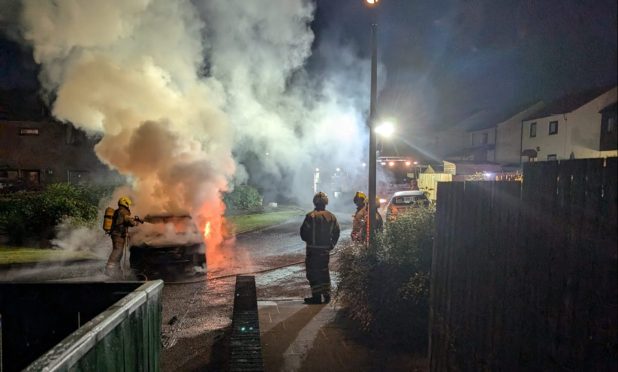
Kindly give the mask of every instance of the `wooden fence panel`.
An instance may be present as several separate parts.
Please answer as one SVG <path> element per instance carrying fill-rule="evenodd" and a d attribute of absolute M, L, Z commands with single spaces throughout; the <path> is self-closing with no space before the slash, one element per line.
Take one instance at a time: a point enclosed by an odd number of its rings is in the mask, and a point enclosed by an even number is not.
<path fill-rule="evenodd" d="M 487 182 L 441 183 L 438 188 L 438 207 L 436 219 L 436 237 L 433 256 L 431 289 L 430 362 L 432 371 L 599 370 L 617 370 L 616 341 L 618 324 L 618 261 L 616 208 L 617 204 L 617 158 L 528 163 L 524 169 L 524 182 Z"/>

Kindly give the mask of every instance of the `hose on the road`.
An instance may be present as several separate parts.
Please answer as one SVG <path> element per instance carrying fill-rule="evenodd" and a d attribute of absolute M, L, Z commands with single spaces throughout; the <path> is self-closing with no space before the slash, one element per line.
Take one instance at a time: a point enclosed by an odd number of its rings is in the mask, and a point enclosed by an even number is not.
<path fill-rule="evenodd" d="M 192 284 L 202 282 L 208 280 L 217 280 L 224 279 L 241 275 L 251 275 L 260 274 L 277 270 L 284 268 L 301 264 L 305 264 L 305 260 L 301 260 L 303 261 L 299 261 L 266 269 L 250 272 L 244 273 L 240 273 L 228 274 L 215 277 L 200 276 L 200 278 L 192 280 L 182 281 L 165 282 L 165 284 L 179 285 L 186 284 Z M 338 249 L 334 250 L 330 253 L 330 257 L 336 255 L 339 251 Z"/>

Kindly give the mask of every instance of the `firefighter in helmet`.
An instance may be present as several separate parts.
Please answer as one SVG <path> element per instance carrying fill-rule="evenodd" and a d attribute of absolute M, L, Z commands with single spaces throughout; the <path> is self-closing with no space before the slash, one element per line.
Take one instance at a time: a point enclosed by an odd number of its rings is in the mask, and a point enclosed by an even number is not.
<path fill-rule="evenodd" d="M 359 221 L 360 230 L 359 235 L 360 235 L 356 241 L 367 242 L 368 237 L 369 223 L 369 203 L 367 202 L 363 208 L 357 211 L 354 222 Z M 379 197 L 376 197 L 374 201 L 376 210 L 376 224 L 375 231 L 379 233 L 383 231 L 383 220 L 381 215 L 378 210 L 381 204 Z"/>
<path fill-rule="evenodd" d="M 123 254 L 124 249 L 128 236 L 128 228 L 144 222 L 137 216 L 132 218 L 130 208 L 132 202 L 129 197 L 124 196 L 119 198 L 118 203 L 118 207 L 115 211 L 112 218 L 112 225 L 110 233 L 112 244 L 112 250 L 105 268 L 105 274 L 112 277 L 116 277 L 120 275 L 120 264 Z"/>
<path fill-rule="evenodd" d="M 353 216 L 353 222 L 351 236 L 352 241 L 362 241 L 363 232 L 364 226 L 364 211 L 366 203 L 367 197 L 363 192 L 357 191 L 353 199 L 354 204 L 355 204 L 357 209 Z"/>
<path fill-rule="evenodd" d="M 376 224 L 375 231 L 379 233 L 383 231 L 383 219 L 379 211 L 380 205 L 381 207 L 381 202 L 379 197 L 376 197 L 374 201 L 376 210 Z M 368 203 L 365 209 L 367 218 L 366 219 L 367 223 L 368 221 L 369 211 L 369 207 Z M 364 230 L 367 235 L 368 232 L 368 228 L 369 230 L 368 224 L 366 224 L 367 226 Z"/>
<path fill-rule="evenodd" d="M 329 268 L 330 251 L 334 248 L 338 241 L 340 234 L 340 228 L 335 215 L 325 209 L 328 202 L 328 196 L 323 192 L 317 192 L 313 198 L 314 210 L 307 214 L 300 229 L 301 238 L 306 244 L 306 275 L 311 288 L 312 296 L 303 300 L 307 304 L 318 304 L 330 302 L 330 292 L 331 288 Z"/>

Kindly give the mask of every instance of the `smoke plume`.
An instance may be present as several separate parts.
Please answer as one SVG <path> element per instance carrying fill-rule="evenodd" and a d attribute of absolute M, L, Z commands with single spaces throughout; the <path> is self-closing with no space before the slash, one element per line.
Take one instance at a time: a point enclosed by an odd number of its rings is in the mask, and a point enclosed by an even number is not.
<path fill-rule="evenodd" d="M 262 186 L 272 185 L 281 186 L 280 179 L 288 177 L 285 191 L 305 202 L 311 201 L 313 169 L 327 167 L 345 169 L 348 173 L 365 172 L 361 165 L 366 153 L 363 138 L 365 131 L 364 110 L 368 107 L 369 61 L 361 61 L 351 47 L 343 45 L 335 38 L 325 38 L 313 57 L 319 59 L 324 67 L 310 77 L 303 68 L 312 52 L 314 36 L 309 26 L 315 10 L 312 2 L 301 0 L 271 0 L 267 2 L 249 2 L 241 0 L 215 0 L 201 3 L 200 9 L 206 20 L 209 59 L 212 76 L 221 82 L 226 94 L 226 109 L 235 128 L 235 153 L 240 160 L 251 159 L 244 164 L 257 163 L 249 171 L 253 181 L 262 182 Z"/>
<path fill-rule="evenodd" d="M 321 43 L 315 51 L 325 67 L 312 76 L 304 70 L 314 44 L 314 35 L 310 27 L 315 11 L 313 2 L 305 0 L 273 0 L 263 1 L 227 0 L 191 1 L 146 0 L 52 1 L 22 0 L 19 19 L 20 36 L 32 47 L 35 61 L 41 65 L 40 80 L 45 93 L 52 103 L 53 116 L 102 137 L 95 150 L 100 159 L 111 168 L 126 176 L 132 187 L 137 213 L 188 212 L 203 226 L 211 221 L 211 245 L 221 243 L 224 206 L 220 198 L 232 179 L 242 183 L 249 176 L 253 182 L 282 187 L 301 200 L 310 200 L 312 171 L 317 166 L 343 167 L 350 173 L 365 171 L 359 166 L 364 160 L 365 111 L 368 95 L 369 62 L 358 60 L 356 51 L 335 41 Z M 237 168 L 234 157 L 242 163 Z"/>
<path fill-rule="evenodd" d="M 103 137 L 94 150 L 102 161 L 128 178 L 134 190 L 135 205 L 137 213 L 179 212 L 190 213 L 201 223 L 212 220 L 214 231 L 219 233 L 223 208 L 219 194 L 227 189 L 228 179 L 234 174 L 235 166 L 231 155 L 233 134 L 227 115 L 222 111 L 224 96 L 221 85 L 217 81 L 202 74 L 205 53 L 202 35 L 203 23 L 191 2 L 155 0 L 127 1 L 60 1 L 46 2 L 23 0 L 20 22 L 23 39 L 32 45 L 35 61 L 41 65 L 40 79 L 44 90 L 53 100 L 52 114 L 58 119 L 72 123 L 92 134 L 99 134 Z M 213 244 L 220 242 L 221 234 L 212 234 Z"/>

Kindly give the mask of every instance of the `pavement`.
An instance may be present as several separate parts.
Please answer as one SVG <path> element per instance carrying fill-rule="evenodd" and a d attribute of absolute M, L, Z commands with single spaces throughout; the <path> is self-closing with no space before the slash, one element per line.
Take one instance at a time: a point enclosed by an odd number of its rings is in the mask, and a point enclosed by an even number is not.
<path fill-rule="evenodd" d="M 265 371 L 269 372 L 280 371 L 318 371 L 322 372 L 333 371 L 353 371 L 357 372 L 368 371 L 428 371 L 428 364 L 425 356 L 400 353 L 367 344 L 355 325 L 346 318 L 341 308 L 335 304 L 319 305 L 305 305 L 301 299 L 285 299 L 281 300 L 258 300 L 258 306 L 262 349 Z"/>

